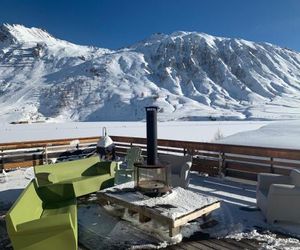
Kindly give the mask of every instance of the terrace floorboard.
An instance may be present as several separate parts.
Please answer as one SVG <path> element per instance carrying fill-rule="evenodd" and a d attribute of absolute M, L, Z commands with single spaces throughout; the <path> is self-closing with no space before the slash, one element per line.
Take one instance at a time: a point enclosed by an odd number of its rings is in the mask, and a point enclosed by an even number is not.
<path fill-rule="evenodd" d="M 170 246 L 164 249 L 171 250 L 177 250 L 181 249 L 186 250 L 239 250 L 244 249 L 251 250 L 255 250 L 259 248 L 259 243 L 253 240 L 244 239 L 239 241 L 232 239 L 215 239 L 210 239 L 197 240 L 189 241 L 184 241 L 176 245 Z"/>

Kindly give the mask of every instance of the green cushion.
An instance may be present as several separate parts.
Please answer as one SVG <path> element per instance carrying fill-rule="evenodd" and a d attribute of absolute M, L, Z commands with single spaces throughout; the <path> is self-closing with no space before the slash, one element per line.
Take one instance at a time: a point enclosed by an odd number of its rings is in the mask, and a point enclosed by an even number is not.
<path fill-rule="evenodd" d="M 55 215 L 64 214 L 70 214 L 73 229 L 77 228 L 77 213 L 76 200 L 72 199 L 72 200 L 63 201 L 63 202 L 45 205 L 44 208 L 41 218 L 47 217 Z"/>

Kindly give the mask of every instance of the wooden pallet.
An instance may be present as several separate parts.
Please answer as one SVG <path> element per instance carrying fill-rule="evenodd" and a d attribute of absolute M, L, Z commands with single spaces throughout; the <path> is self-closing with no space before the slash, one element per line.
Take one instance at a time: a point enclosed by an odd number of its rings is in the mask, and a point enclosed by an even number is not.
<path fill-rule="evenodd" d="M 128 209 L 132 213 L 138 213 L 139 217 L 139 221 L 142 223 L 146 222 L 152 219 L 160 222 L 169 226 L 169 236 L 172 237 L 176 235 L 180 232 L 180 227 L 186 224 L 190 221 L 194 220 L 200 217 L 205 217 L 215 210 L 220 207 L 220 202 L 216 201 L 203 207 L 199 207 L 199 208 L 191 212 L 189 212 L 176 218 L 172 218 L 167 216 L 163 214 L 163 208 L 150 207 L 138 205 L 126 200 L 126 197 L 119 196 L 115 196 L 113 193 L 101 191 L 97 193 L 98 198 L 105 202 L 115 204 Z"/>

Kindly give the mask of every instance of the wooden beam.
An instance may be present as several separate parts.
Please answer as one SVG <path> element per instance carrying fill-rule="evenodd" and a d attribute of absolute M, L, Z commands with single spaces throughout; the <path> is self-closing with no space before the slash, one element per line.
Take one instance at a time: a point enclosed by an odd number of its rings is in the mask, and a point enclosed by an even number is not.
<path fill-rule="evenodd" d="M 5 170 L 9 170 L 19 168 L 25 168 L 43 164 L 43 160 L 39 159 L 39 160 L 26 161 L 20 162 L 4 163 L 3 166 L 3 167 Z"/>
<path fill-rule="evenodd" d="M 201 208 L 198 210 L 194 211 L 189 214 L 184 216 L 181 218 L 176 218 L 175 222 L 174 220 L 172 226 L 175 228 L 185 224 L 189 221 L 190 221 L 209 213 L 220 207 L 220 201 L 216 202 L 203 208 Z"/>

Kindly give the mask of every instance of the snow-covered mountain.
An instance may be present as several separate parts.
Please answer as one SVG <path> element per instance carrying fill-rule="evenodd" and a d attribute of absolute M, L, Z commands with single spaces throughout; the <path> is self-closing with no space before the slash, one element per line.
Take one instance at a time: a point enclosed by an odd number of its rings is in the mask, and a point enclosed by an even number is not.
<path fill-rule="evenodd" d="M 145 116 L 144 107 L 148 105 L 156 105 L 160 107 L 159 120 L 260 119 L 287 119 L 300 118 L 300 53 L 267 43 L 256 43 L 239 39 L 222 38 L 194 32 L 175 32 L 170 35 L 156 34 L 127 48 L 114 51 L 106 49 L 76 45 L 56 38 L 43 30 L 35 28 L 27 28 L 21 25 L 5 25 L 0 26 L 0 120 L 5 121 L 28 120 L 74 120 L 78 121 L 131 120 L 142 120 Z"/>

